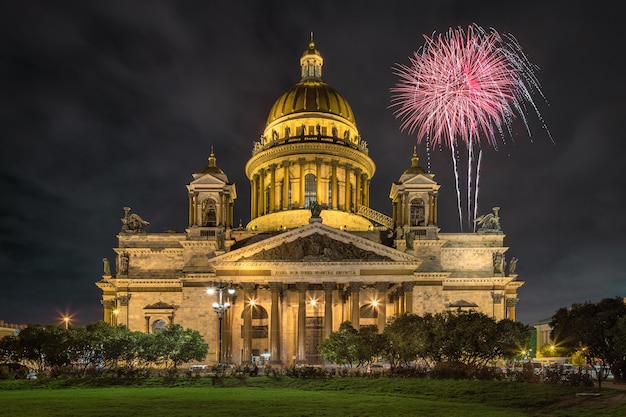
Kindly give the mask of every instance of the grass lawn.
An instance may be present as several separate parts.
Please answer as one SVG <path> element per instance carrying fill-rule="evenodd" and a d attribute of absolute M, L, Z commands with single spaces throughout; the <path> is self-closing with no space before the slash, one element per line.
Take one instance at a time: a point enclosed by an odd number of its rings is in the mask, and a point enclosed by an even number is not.
<path fill-rule="evenodd" d="M 0 417 L 56 417 L 135 416 L 166 417 L 223 416 L 356 416 L 360 417 L 377 416 L 505 416 L 509 417 L 526 416 L 626 416 L 626 391 L 605 388 L 598 390 L 553 385 L 490 381 L 472 381 L 384 378 L 335 378 L 325 380 L 257 377 L 243 380 L 234 378 L 222 379 L 216 384 L 209 378 L 182 378 L 165 383 L 160 380 L 121 381 L 127 386 L 113 386 L 110 381 L 95 380 L 25 381 L 0 381 Z M 576 396 L 577 393 L 599 393 L 599 396 Z"/>

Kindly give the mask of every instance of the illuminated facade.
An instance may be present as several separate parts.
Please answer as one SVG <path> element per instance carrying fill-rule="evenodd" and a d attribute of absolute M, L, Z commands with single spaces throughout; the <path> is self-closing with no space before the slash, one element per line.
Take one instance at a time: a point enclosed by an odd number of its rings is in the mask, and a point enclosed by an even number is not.
<path fill-rule="evenodd" d="M 478 233 L 441 234 L 437 225 L 438 184 L 433 175 L 421 168 L 415 152 L 408 167 L 391 187 L 391 217 L 370 209 L 370 183 L 376 167 L 360 134 L 350 105 L 337 91 L 322 81 L 323 58 L 312 41 L 300 60 L 302 80 L 275 101 L 264 129 L 245 168 L 251 191 L 250 222 L 244 227 L 233 225 L 233 207 L 238 192 L 218 165 L 212 150 L 206 168 L 195 174 L 187 187 L 189 194 L 188 226 L 184 233 L 154 233 L 145 231 L 146 222 L 127 208 L 118 242 L 115 274 L 105 259 L 104 276 L 96 283 L 101 290 L 105 321 L 150 333 L 173 323 L 198 330 L 209 344 L 209 362 L 247 363 L 259 359 L 273 364 L 320 363 L 318 344 L 346 320 L 355 326 L 376 325 L 381 332 L 390 317 L 407 312 L 420 314 L 462 309 L 475 309 L 499 319 L 515 317 L 517 290 L 524 283 L 516 279 L 514 262 L 505 262 L 504 236 L 499 227 L 497 208 Z M 208 288 L 216 285 L 234 289 L 234 295 L 223 294 L 230 307 L 220 320 L 211 305 L 218 297 L 207 293 Z"/>

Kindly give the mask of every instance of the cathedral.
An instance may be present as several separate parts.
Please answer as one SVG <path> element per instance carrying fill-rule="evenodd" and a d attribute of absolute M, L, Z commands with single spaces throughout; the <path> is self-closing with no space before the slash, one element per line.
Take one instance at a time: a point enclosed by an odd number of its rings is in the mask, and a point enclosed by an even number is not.
<path fill-rule="evenodd" d="M 321 363 L 318 344 L 347 320 L 355 327 L 374 324 L 381 332 L 390 318 L 403 313 L 425 314 L 461 310 L 479 311 L 499 320 L 506 318 L 514 320 L 518 288 L 524 285 L 515 272 L 515 258 L 508 260 L 497 207 L 482 220 L 476 233 L 440 233 L 437 216 L 439 184 L 420 165 L 416 151 L 389 191 L 391 217 L 370 208 L 370 183 L 377 168 L 357 127 L 354 113 L 345 98 L 322 80 L 323 58 L 312 39 L 300 59 L 301 80 L 275 100 L 263 130 L 244 169 L 250 181 L 250 221 L 245 225 L 233 223 L 233 207 L 238 194 L 234 183 L 230 183 L 211 148 L 207 166 L 192 175 L 188 188 L 188 224 L 184 232 L 147 232 L 148 222 L 125 206 L 118 241 L 114 271 L 105 257 L 103 277 L 95 284 L 102 290 L 103 319 L 113 325 L 124 325 L 133 331 L 156 332 L 173 323 L 199 331 L 209 345 L 208 363 L 263 363 L 286 366 Z"/>

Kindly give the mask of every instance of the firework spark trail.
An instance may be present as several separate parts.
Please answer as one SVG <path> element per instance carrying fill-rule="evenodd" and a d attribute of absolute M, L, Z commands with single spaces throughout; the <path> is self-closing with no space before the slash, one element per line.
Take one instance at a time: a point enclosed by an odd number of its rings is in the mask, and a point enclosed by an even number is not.
<path fill-rule="evenodd" d="M 530 63 L 516 39 L 508 34 L 502 36 L 492 28 L 488 31 L 475 24 L 465 30 L 451 28 L 444 34 L 424 36 L 425 42 L 409 59 L 410 65 L 396 64 L 395 73 L 399 79 L 392 91 L 391 107 L 395 108 L 395 117 L 401 120 L 400 129 L 416 135 L 418 142 L 427 141 L 431 148 L 437 145 L 450 148 L 454 166 L 460 223 L 463 227 L 458 167 L 456 157 L 461 141 L 468 148 L 467 212 L 471 220 L 472 190 L 474 186 L 474 219 L 477 211 L 479 164 L 474 170 L 474 145 L 479 148 L 478 165 L 482 157 L 482 141 L 497 150 L 500 141 L 505 145 L 507 135 L 513 142 L 512 123 L 518 116 L 524 124 L 530 137 L 530 130 L 526 114 L 528 105 L 532 108 L 550 137 L 549 132 L 532 97 L 537 91 L 544 98 L 534 72 L 536 68 Z"/>
<path fill-rule="evenodd" d="M 475 187 L 474 200 L 473 219 L 476 219 L 478 215 L 478 199 L 479 187 L 480 173 L 480 169 L 482 158 L 482 150 L 479 150 L 479 155 L 477 164 L 476 175 Z M 476 222 L 474 222 L 474 226 L 473 230 L 475 233 L 476 229 Z"/>

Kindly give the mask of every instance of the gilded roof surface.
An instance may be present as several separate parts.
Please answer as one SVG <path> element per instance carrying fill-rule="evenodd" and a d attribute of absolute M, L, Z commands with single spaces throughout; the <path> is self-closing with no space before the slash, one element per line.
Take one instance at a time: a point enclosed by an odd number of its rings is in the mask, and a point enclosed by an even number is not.
<path fill-rule="evenodd" d="M 340 116 L 354 124 L 355 120 L 353 112 L 350 106 L 340 93 L 324 82 L 318 79 L 310 78 L 301 81 L 295 85 L 279 97 L 274 104 L 268 116 L 267 125 L 286 115 L 307 112 L 315 112 L 328 113 Z"/>

